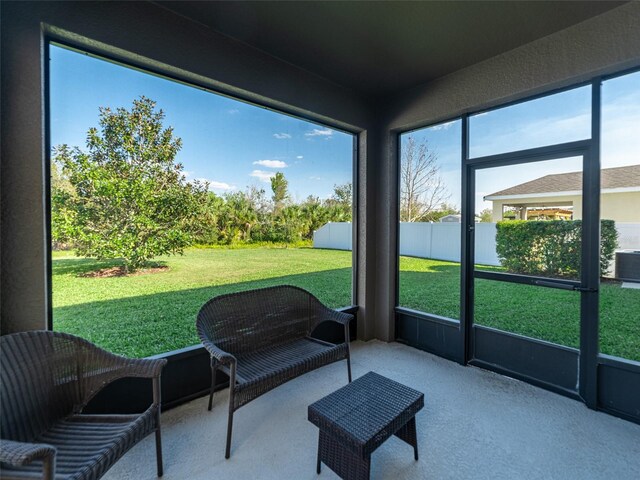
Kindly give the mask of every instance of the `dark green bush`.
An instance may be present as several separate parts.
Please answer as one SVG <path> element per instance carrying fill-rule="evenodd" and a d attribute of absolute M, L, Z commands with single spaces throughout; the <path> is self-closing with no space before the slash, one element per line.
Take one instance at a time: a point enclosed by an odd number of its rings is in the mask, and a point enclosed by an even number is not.
<path fill-rule="evenodd" d="M 520 220 L 498 222 L 496 237 L 496 250 L 502 264 L 509 272 L 532 275 L 577 278 L 580 274 L 582 220 L 564 221 L 532 221 Z M 601 237 L 600 264 L 601 272 L 605 272 L 609 269 L 617 243 L 617 234 L 614 221 L 610 220 L 601 220 Z"/>

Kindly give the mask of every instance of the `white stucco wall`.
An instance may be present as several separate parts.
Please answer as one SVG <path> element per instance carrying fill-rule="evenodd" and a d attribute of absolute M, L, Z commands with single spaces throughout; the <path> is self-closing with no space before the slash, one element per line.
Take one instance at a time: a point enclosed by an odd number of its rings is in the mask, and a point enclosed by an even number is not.
<path fill-rule="evenodd" d="M 631 222 L 640 223 L 640 192 L 627 192 L 623 193 L 606 193 L 601 195 L 601 218 L 614 220 L 616 223 L 621 222 Z"/>
<path fill-rule="evenodd" d="M 640 223 L 640 192 L 621 192 L 619 193 L 604 193 L 601 197 L 601 218 L 613 220 L 616 222 L 630 222 Z M 573 208 L 573 220 L 582 219 L 582 196 L 576 195 L 538 198 L 540 197 L 524 197 L 505 200 L 499 200 L 493 201 L 492 216 L 492 220 L 495 222 L 502 220 L 502 210 L 504 205 L 525 204 L 529 204 L 532 206 L 539 206 L 542 202 L 546 205 L 553 205 L 555 201 L 561 205 L 571 201 Z"/>

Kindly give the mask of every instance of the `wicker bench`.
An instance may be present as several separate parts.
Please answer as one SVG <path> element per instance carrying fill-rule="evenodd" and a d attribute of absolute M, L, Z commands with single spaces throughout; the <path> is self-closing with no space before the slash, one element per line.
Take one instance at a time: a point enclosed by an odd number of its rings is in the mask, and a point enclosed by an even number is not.
<path fill-rule="evenodd" d="M 112 465 L 134 445 L 149 434 L 156 432 L 157 475 L 162 477 L 162 461 L 160 427 L 160 375 L 166 359 L 131 359 L 111 354 L 78 337 L 62 333 L 47 331 L 30 331 L 0 337 L 0 430 L 0 479 L 28 478 L 50 480 L 56 479 L 91 480 L 100 478 Z M 83 415 L 82 410 L 93 396 L 109 383 L 123 377 L 153 378 L 153 403 L 144 413 L 130 415 Z"/>
<path fill-rule="evenodd" d="M 230 391 L 227 436 L 225 458 L 229 458 L 234 412 L 252 400 L 280 385 L 305 373 L 334 362 L 346 359 L 349 383 L 351 379 L 349 345 L 349 323 L 354 316 L 327 308 L 309 292 L 295 286 L 277 286 L 214 297 L 203 306 L 198 315 L 196 325 L 198 334 L 211 357 L 211 388 L 208 408 L 211 409 L 217 370 L 221 370 L 230 377 Z M 325 321 L 334 321 L 344 326 L 345 343 L 334 344 L 315 339 L 310 336 L 316 326 Z"/>

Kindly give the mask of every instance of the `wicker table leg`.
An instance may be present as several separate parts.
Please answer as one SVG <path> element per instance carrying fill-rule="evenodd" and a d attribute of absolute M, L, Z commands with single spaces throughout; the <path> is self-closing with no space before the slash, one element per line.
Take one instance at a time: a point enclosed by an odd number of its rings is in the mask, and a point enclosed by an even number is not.
<path fill-rule="evenodd" d="M 416 431 L 416 427 L 415 416 L 402 427 L 395 433 L 395 437 L 396 436 L 410 445 L 414 447 L 414 456 L 415 460 L 418 460 L 417 435 Z"/>
<path fill-rule="evenodd" d="M 317 474 L 320 474 L 321 472 L 321 459 L 320 455 L 321 449 L 321 441 L 322 433 L 320 430 L 319 432 L 318 446 L 317 457 Z"/>
<path fill-rule="evenodd" d="M 320 473 L 321 462 L 323 462 L 340 477 L 345 480 L 369 480 L 370 476 L 370 454 L 366 455 L 364 458 L 348 449 L 338 440 L 331 435 L 321 430 L 320 430 L 318 451 L 317 468 L 317 473 Z"/>

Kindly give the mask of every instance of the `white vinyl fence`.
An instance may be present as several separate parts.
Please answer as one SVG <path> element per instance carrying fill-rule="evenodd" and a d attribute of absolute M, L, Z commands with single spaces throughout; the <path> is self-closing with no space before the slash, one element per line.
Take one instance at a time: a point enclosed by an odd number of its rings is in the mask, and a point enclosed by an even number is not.
<path fill-rule="evenodd" d="M 460 223 L 431 223 L 413 222 L 409 223 L 401 222 L 400 227 L 400 254 L 410 256 L 460 262 Z M 352 234 L 351 223 L 343 222 L 330 222 L 314 232 L 313 243 L 314 248 L 321 248 L 347 250 L 351 250 L 352 240 Z M 495 252 L 496 246 L 495 238 L 496 232 L 496 223 L 475 223 L 475 260 L 477 264 L 492 265 L 500 265 L 499 260 Z M 640 223 L 615 223 L 618 234 L 619 249 L 640 249 Z"/>
<path fill-rule="evenodd" d="M 401 222 L 400 227 L 400 254 L 410 256 L 460 262 L 461 223 L 433 223 L 413 222 L 407 223 Z M 476 234 L 475 249 L 476 263 L 488 265 L 500 265 L 499 261 L 495 251 L 495 242 L 496 228 L 494 223 L 476 224 Z"/>
<path fill-rule="evenodd" d="M 410 256 L 460 262 L 460 223 L 442 223 L 402 222 L 400 226 L 400 254 Z M 343 222 L 330 222 L 314 232 L 313 243 L 314 248 L 321 248 L 347 250 L 351 250 L 352 238 L 351 223 Z M 495 224 L 486 223 L 484 224 L 476 224 L 476 263 L 491 265 L 499 265 L 499 261 L 495 252 Z"/>
<path fill-rule="evenodd" d="M 351 222 L 329 222 L 314 232 L 313 237 L 313 248 L 319 248 L 345 250 L 352 250 L 352 229 Z"/>

